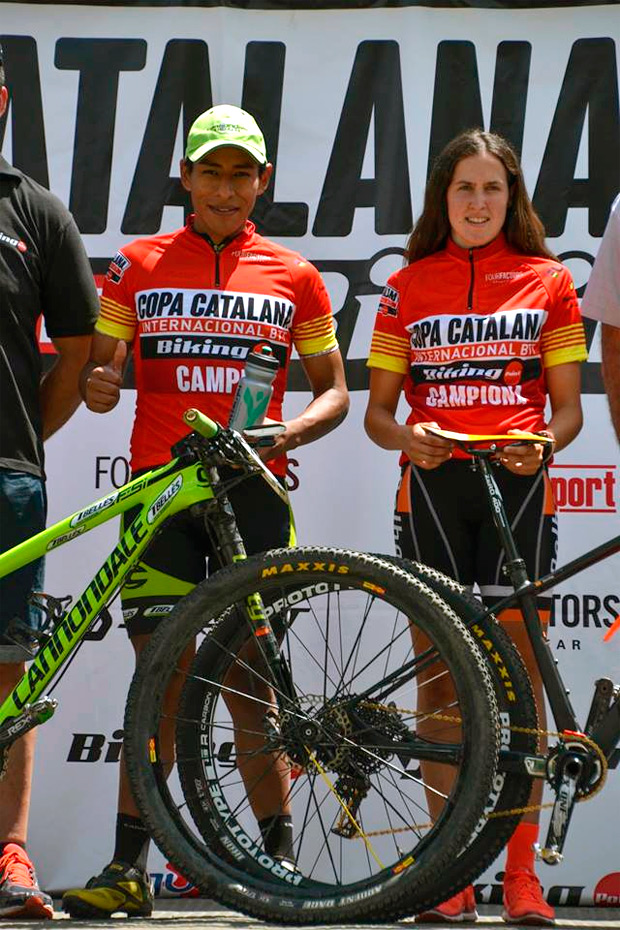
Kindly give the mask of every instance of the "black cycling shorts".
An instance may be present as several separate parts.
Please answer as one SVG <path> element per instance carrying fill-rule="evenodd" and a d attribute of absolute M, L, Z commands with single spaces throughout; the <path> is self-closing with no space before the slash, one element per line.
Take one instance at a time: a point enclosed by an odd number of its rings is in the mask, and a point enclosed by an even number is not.
<path fill-rule="evenodd" d="M 404 465 L 396 498 L 394 531 L 397 554 L 429 565 L 471 588 L 477 586 L 487 605 L 495 603 L 513 590 L 503 570 L 505 558 L 492 518 L 491 510 L 479 471 L 473 471 L 470 460 L 453 459 L 432 470 L 424 470 L 410 464 Z M 554 570 L 557 552 L 557 521 L 551 486 L 546 468 L 542 468 L 534 476 L 516 475 L 499 464 L 493 472 L 501 492 L 519 553 L 525 562 L 531 580 Z M 541 595 L 537 601 L 542 620 L 548 619 L 552 601 L 551 595 Z M 520 613 L 515 610 L 512 619 L 520 618 Z M 502 619 L 511 619 L 509 610 Z"/>
<path fill-rule="evenodd" d="M 157 625 L 173 608 L 178 601 L 222 564 L 202 515 L 193 515 L 188 511 L 183 511 L 166 522 L 126 581 L 121 592 L 124 622 L 129 636 L 152 632 Z M 267 484 L 260 476 L 253 476 L 229 489 L 228 495 L 247 554 L 251 555 L 272 548 L 284 547 L 294 544 L 294 525 L 290 508 Z M 131 509 L 123 514 L 121 532 L 130 524 L 136 512 Z"/>

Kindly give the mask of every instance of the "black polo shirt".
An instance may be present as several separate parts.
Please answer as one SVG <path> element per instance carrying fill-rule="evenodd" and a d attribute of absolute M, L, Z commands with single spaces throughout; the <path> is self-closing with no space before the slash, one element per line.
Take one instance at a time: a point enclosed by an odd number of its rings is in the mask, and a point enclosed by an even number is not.
<path fill-rule="evenodd" d="M 22 471 L 35 475 L 43 475 L 44 464 L 39 390 L 42 368 L 36 332 L 38 317 L 43 315 L 47 332 L 51 339 L 91 334 L 98 315 L 99 302 L 90 265 L 74 220 L 58 198 L 0 157 L 0 468 Z"/>

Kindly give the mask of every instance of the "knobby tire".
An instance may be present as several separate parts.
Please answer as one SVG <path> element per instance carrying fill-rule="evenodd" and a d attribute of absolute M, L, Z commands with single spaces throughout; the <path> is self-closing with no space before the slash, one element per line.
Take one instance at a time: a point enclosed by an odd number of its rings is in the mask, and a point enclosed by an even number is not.
<path fill-rule="evenodd" d="M 444 894 L 436 882 L 464 854 L 492 791 L 500 739 L 497 702 L 485 658 L 464 625 L 439 596 L 409 572 L 368 555 L 334 549 L 300 548 L 270 551 L 218 572 L 183 599 L 153 636 L 138 665 L 128 696 L 125 721 L 125 757 L 136 803 L 155 841 L 178 870 L 210 897 L 257 918 L 292 924 L 338 923 L 409 915 L 438 902 Z M 293 809 L 296 860 L 284 866 L 265 853 L 248 794 L 260 797 L 260 779 L 249 790 L 240 778 L 234 746 L 239 737 L 257 741 L 259 749 L 244 750 L 243 764 L 258 764 L 264 779 L 282 763 L 301 770 L 288 784 L 286 800 Z M 292 678 L 294 699 L 276 706 L 268 668 L 244 619 L 246 597 L 259 593 L 280 640 L 280 651 Z M 198 650 L 183 683 L 174 722 L 176 759 L 163 757 L 159 735 L 165 689 L 179 673 L 178 659 L 198 636 Z M 459 706 L 442 706 L 420 721 L 412 711 L 416 692 L 427 685 L 426 675 L 451 681 Z M 388 688 L 376 686 L 388 673 L 397 672 L 413 657 L 412 643 L 429 639 L 436 650 L 425 668 Z M 414 758 L 416 745 L 447 753 L 435 769 L 453 771 L 454 783 L 443 795 L 425 775 L 429 765 Z M 232 695 L 259 716 L 256 722 L 233 728 L 226 702 Z M 431 817 L 426 806 L 434 795 L 445 798 L 440 814 Z M 344 802 L 355 811 L 355 829 L 343 811 Z M 231 688 L 240 673 L 246 686 Z M 176 776 L 165 779 L 176 760 Z"/>

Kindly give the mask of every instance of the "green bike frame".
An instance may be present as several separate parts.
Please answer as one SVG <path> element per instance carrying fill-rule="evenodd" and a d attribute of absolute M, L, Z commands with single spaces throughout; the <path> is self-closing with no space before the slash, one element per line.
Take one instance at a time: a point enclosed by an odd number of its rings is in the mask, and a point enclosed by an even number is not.
<path fill-rule="evenodd" d="M 178 458 L 165 465 L 148 472 L 115 491 L 76 512 L 28 540 L 0 555 L 0 578 L 6 576 L 36 559 L 118 516 L 130 508 L 139 507 L 137 514 L 86 588 L 54 627 L 50 637 L 41 647 L 21 680 L 0 707 L 0 734 L 8 721 L 19 717 L 27 706 L 36 701 L 75 648 L 103 608 L 122 585 L 165 519 L 195 504 L 212 499 L 214 494 L 209 475 L 199 460 L 188 465 Z M 5 734 L 16 738 L 27 727 L 19 727 L 19 731 Z M 0 743 L 11 741 L 0 736 Z"/>

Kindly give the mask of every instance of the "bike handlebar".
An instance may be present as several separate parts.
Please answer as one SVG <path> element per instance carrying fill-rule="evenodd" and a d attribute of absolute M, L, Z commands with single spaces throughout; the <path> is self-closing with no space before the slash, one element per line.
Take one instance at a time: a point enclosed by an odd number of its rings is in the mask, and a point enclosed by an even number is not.
<path fill-rule="evenodd" d="M 217 423 L 195 408 L 189 408 L 183 415 L 184 422 L 194 430 L 205 438 L 209 439 L 215 436 L 218 432 L 220 428 Z"/>
<path fill-rule="evenodd" d="M 288 504 L 289 500 L 287 491 L 278 481 L 274 475 L 267 467 L 241 434 L 236 434 L 239 445 L 245 454 L 245 460 L 258 467 L 263 478 L 283 501 Z M 217 423 L 195 408 L 188 408 L 183 415 L 184 422 L 194 430 L 206 439 L 210 439 L 217 435 L 221 428 Z"/>

